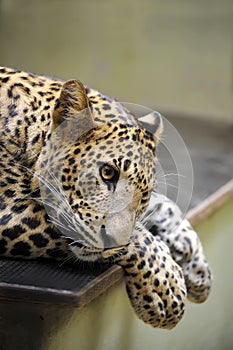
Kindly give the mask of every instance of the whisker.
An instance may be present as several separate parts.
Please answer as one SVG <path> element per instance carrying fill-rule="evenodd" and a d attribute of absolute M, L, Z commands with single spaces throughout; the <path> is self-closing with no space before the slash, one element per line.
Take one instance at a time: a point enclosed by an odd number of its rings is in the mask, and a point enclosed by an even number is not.
<path fill-rule="evenodd" d="M 48 222 L 54 224 L 56 227 L 67 230 L 67 227 L 65 226 L 61 223 L 56 220 L 52 219 L 49 219 Z"/>
<path fill-rule="evenodd" d="M 62 187 L 58 180 L 56 176 L 52 171 L 53 170 L 50 170 L 47 166 L 46 172 L 47 170 L 47 172 L 54 181 L 57 186 L 58 187 L 60 192 L 62 191 Z"/>
<path fill-rule="evenodd" d="M 54 184 L 44 177 L 44 176 L 37 172 L 25 166 L 21 165 L 22 168 L 26 170 L 33 176 L 34 176 L 44 185 L 54 194 L 56 194 L 56 197 L 63 200 L 66 200 L 66 197 L 62 194 L 62 190 L 61 186 L 56 177 L 52 171 L 48 169 L 46 169 L 52 179 L 53 179 L 59 190 L 59 192 L 57 189 Z"/>
<path fill-rule="evenodd" d="M 168 186 L 172 188 L 178 189 L 179 187 L 175 185 L 165 182 L 156 182 L 156 185 L 164 185 Z"/>
<path fill-rule="evenodd" d="M 157 175 L 157 177 L 161 175 L 164 177 L 173 176 L 185 178 L 186 176 L 181 174 L 175 173 L 171 172 L 173 173 L 162 173 L 162 171 L 160 175 L 160 173 L 155 174 Z"/>
<path fill-rule="evenodd" d="M 77 262 L 76 257 L 74 254 L 73 255 L 71 251 L 70 253 L 67 257 L 62 259 L 63 260 L 59 260 L 58 268 L 59 267 L 61 267 L 65 264 L 71 261 L 76 262 Z"/>
<path fill-rule="evenodd" d="M 51 192 L 50 195 L 54 198 L 45 198 L 42 196 L 39 198 L 35 198 L 27 196 L 27 199 L 31 199 L 36 200 L 42 203 L 47 209 L 51 209 L 57 215 L 52 215 L 52 212 L 48 213 L 50 218 L 49 222 L 50 222 L 60 229 L 70 230 L 72 232 L 77 232 L 77 229 L 80 225 L 77 220 L 74 220 L 73 214 L 72 216 L 73 211 L 66 197 L 62 192 L 61 186 L 56 177 L 54 173 L 49 169 L 47 169 L 47 173 L 53 182 L 49 181 L 49 179 L 39 173 L 32 170 L 24 166 L 21 166 L 26 170 L 33 176 L 34 176 Z M 63 223 L 59 220 L 59 216 L 62 217 Z"/>
<path fill-rule="evenodd" d="M 62 225 L 61 220 L 59 220 L 59 216 L 62 217 L 63 221 L 65 221 L 65 222 L 67 226 L 64 226 L 64 228 L 68 228 L 75 232 L 77 231 L 77 226 L 80 227 L 79 223 L 75 220 L 75 222 L 72 220 L 73 216 L 70 214 L 64 211 L 59 211 L 58 213 L 58 209 L 53 206 L 52 204 L 47 202 L 46 205 L 53 209 L 56 213 L 56 216 L 51 215 L 51 212 L 49 215 L 50 218 L 52 223 Z M 74 222 L 76 225 L 76 227 L 74 226 Z"/>
<path fill-rule="evenodd" d="M 67 244 L 70 246 L 75 246 L 77 244 L 81 244 L 85 245 L 87 242 L 84 240 L 77 240 L 73 241 Z M 80 247 L 80 250 L 82 248 L 83 250 L 83 247 Z M 94 248 L 94 246 L 91 247 Z"/>

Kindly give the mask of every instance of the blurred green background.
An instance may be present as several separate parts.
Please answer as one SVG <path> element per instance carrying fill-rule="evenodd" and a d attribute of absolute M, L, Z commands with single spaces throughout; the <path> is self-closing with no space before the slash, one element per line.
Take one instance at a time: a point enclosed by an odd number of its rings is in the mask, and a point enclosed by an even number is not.
<path fill-rule="evenodd" d="M 197 0 L 193 1 L 151 0 L 96 0 L 0 0 L 0 64 L 29 71 L 65 78 L 77 78 L 85 83 L 121 100 L 150 106 L 165 111 L 185 111 L 186 115 L 197 115 L 213 119 L 219 118 L 233 124 L 232 109 L 232 60 L 233 38 L 233 0 Z"/>

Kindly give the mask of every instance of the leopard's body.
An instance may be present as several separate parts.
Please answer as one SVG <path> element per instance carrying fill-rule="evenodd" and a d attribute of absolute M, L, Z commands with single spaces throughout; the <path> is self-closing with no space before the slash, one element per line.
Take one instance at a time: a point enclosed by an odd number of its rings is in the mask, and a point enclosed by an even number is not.
<path fill-rule="evenodd" d="M 132 304 L 138 316 L 148 323 L 163 328 L 172 328 L 183 316 L 186 293 L 195 301 L 201 302 L 207 297 L 210 286 L 211 275 L 196 234 L 190 229 L 181 232 L 179 237 L 193 235 L 196 241 L 195 251 L 185 252 L 185 244 L 180 254 L 183 258 L 177 257 L 173 242 L 160 233 L 158 221 L 156 234 L 146 228 L 145 213 L 144 222 L 139 217 L 145 211 L 155 184 L 155 150 L 161 129 L 161 119 L 159 115 L 153 114 L 137 119 L 119 103 L 95 90 L 83 87 L 76 79 L 68 82 L 2 67 L 0 73 L 0 255 L 29 258 L 45 257 L 65 259 L 75 257 L 81 260 L 89 260 L 114 261 L 125 268 L 128 293 Z M 192 284 L 188 284 L 191 274 L 193 279 Z M 193 258 L 198 268 L 193 268 Z M 146 131 L 149 124 L 151 131 Z"/>

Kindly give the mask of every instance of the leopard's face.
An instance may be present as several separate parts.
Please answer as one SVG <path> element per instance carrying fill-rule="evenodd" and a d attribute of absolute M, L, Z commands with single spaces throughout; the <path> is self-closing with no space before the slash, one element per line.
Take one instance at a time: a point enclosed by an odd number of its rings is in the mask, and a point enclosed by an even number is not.
<path fill-rule="evenodd" d="M 62 137 L 57 141 L 53 151 L 48 153 L 51 160 L 50 165 L 54 163 L 59 171 L 55 171 L 59 185 L 59 191 L 62 191 L 62 197 L 52 206 L 58 209 L 52 216 L 56 216 L 56 222 L 62 222 L 59 228 L 61 232 L 70 237 L 70 246 L 76 255 L 83 260 L 95 260 L 101 255 L 111 255 L 128 244 L 132 236 L 136 220 L 148 204 L 155 181 L 155 149 L 157 138 L 137 123 L 117 122 L 97 122 L 93 120 L 93 125 L 85 129 L 82 119 L 80 129 L 87 130 L 72 143 L 62 143 Z M 68 127 L 69 132 L 80 127 Z M 84 113 L 85 121 L 91 116 Z M 63 118 L 67 121 L 68 117 Z M 92 123 L 91 119 L 87 122 Z M 60 153 L 56 150 L 60 149 Z"/>
<path fill-rule="evenodd" d="M 62 185 L 67 198 L 75 216 L 74 224 L 79 234 L 79 241 L 83 241 L 85 245 L 93 249 L 108 249 L 126 245 L 128 243 L 133 231 L 136 219 L 146 206 L 150 197 L 151 190 L 154 186 L 155 163 L 154 142 L 145 130 L 132 127 L 125 129 L 125 136 L 120 139 L 118 134 L 123 129 L 108 125 L 90 132 L 85 141 L 78 141 L 71 149 L 66 157 L 62 171 Z M 136 143 L 132 138 L 135 134 L 144 141 L 147 137 L 152 149 L 150 149 L 142 144 L 139 139 Z"/>

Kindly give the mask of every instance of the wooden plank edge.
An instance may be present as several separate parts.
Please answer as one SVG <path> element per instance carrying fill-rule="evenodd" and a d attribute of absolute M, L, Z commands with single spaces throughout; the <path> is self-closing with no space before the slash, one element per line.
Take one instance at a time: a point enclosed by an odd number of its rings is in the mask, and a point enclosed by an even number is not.
<path fill-rule="evenodd" d="M 72 307 L 80 308 L 85 306 L 100 295 L 107 291 L 112 286 L 122 279 L 124 274 L 123 270 L 120 266 L 114 265 L 100 275 L 77 292 L 62 290 L 58 290 L 50 288 L 43 288 L 31 286 L 1 282 L 0 285 L 0 302 L 15 302 L 30 303 L 49 306 L 49 305 L 53 306 L 59 305 L 59 307 Z"/>
<path fill-rule="evenodd" d="M 190 222 L 192 226 L 196 225 L 203 220 L 204 220 L 212 215 L 223 205 L 229 200 L 233 197 L 233 179 L 231 179 L 231 180 L 221 187 L 218 190 L 208 197 L 198 205 L 194 208 L 189 211 L 186 217 Z"/>

